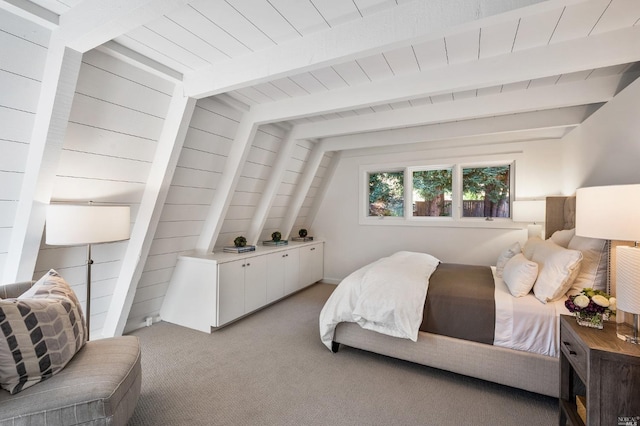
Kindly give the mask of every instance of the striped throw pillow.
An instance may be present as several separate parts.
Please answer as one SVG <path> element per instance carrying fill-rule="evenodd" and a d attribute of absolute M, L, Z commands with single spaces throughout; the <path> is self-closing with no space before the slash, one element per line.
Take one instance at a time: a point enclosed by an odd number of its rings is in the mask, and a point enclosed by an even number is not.
<path fill-rule="evenodd" d="M 15 394 L 48 378 L 61 371 L 86 342 L 87 331 L 82 310 L 74 292 L 61 276 L 54 270 L 49 270 L 33 287 L 16 299 L 0 299 L 0 387 Z"/>

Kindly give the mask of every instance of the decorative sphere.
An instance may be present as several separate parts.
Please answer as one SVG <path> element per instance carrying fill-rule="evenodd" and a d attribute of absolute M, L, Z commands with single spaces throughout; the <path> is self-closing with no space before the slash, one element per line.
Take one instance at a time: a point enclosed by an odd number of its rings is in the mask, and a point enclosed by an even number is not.
<path fill-rule="evenodd" d="M 307 236 L 308 234 L 306 229 L 300 229 L 298 233 L 299 237 L 303 238 Z"/>
<path fill-rule="evenodd" d="M 281 240 L 281 233 L 277 231 L 273 233 L 272 234 L 272 240 L 277 242 Z"/>
<path fill-rule="evenodd" d="M 234 245 L 237 247 L 245 247 L 247 242 L 246 238 L 243 236 L 239 236 L 234 239 Z"/>

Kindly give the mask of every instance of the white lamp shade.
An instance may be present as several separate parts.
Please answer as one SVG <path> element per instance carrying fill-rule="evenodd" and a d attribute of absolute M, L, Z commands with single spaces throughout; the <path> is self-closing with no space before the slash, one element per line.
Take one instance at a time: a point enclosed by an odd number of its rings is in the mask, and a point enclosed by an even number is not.
<path fill-rule="evenodd" d="M 50 204 L 47 209 L 46 228 L 46 244 L 64 246 L 101 243 L 119 241 L 128 239 L 130 234 L 130 206 L 85 205 Z"/>
<path fill-rule="evenodd" d="M 640 314 L 640 248 L 623 246 L 618 246 L 616 252 L 616 261 L 617 275 L 616 290 L 617 308 L 629 313 L 636 314 Z"/>
<path fill-rule="evenodd" d="M 579 188 L 576 193 L 576 235 L 586 237 L 614 240 L 635 241 L 640 241 L 640 217 L 638 213 L 640 209 L 640 184 L 634 185 L 621 185 Z"/>
<path fill-rule="evenodd" d="M 545 200 L 521 200 L 513 202 L 512 220 L 515 222 L 545 222 L 545 214 L 546 204 Z"/>

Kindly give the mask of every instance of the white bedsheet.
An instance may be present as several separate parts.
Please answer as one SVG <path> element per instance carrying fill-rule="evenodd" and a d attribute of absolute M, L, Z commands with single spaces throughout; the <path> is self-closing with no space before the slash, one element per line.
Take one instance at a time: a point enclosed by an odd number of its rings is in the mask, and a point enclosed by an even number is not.
<path fill-rule="evenodd" d="M 416 341 L 423 314 L 429 278 L 440 262 L 433 256 L 423 253 L 401 251 L 360 268 L 344 279 L 337 287 L 324 305 L 319 318 L 321 341 L 330 349 L 336 325 L 341 322 L 355 322 L 364 328 L 397 337 L 406 338 Z"/>
<path fill-rule="evenodd" d="M 336 325 L 341 322 L 356 322 L 364 328 L 397 337 L 407 338 L 416 341 L 422 318 L 429 278 L 439 263 L 438 259 L 423 253 L 399 252 L 391 256 L 380 259 L 353 272 L 338 285 L 322 309 L 319 320 L 321 340 L 330 349 Z M 564 299 L 543 304 L 531 293 L 527 296 L 516 298 L 511 295 L 503 280 L 495 275 L 495 267 L 492 267 L 495 284 L 496 321 L 493 345 L 557 357 L 559 353 L 559 314 L 570 314 L 564 305 Z"/>
<path fill-rule="evenodd" d="M 564 298 L 554 302 L 542 303 L 531 293 L 522 297 L 513 297 L 510 293 L 502 278 L 496 276 L 494 267 L 492 267 L 495 285 L 496 322 L 494 337 L 494 345 L 556 357 L 559 356 L 559 314 L 570 314 L 564 303 Z"/>

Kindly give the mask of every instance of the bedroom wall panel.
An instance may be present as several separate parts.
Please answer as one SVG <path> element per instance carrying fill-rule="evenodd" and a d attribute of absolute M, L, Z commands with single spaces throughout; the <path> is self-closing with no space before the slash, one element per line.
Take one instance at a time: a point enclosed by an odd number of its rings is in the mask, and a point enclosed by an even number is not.
<path fill-rule="evenodd" d="M 21 190 L 35 113 L 39 97 L 42 77 L 51 32 L 0 8 L 0 58 L 11 58 L 11 60 L 3 60 L 0 66 L 0 138 L 0 224 L 0 275 L 2 277 L 14 222 L 16 209 Z"/>
<path fill-rule="evenodd" d="M 251 221 L 269 179 L 279 150 L 285 136 L 285 130 L 273 125 L 265 125 L 259 127 L 244 164 L 236 189 L 228 210 L 215 246 L 219 247 L 233 244 L 233 240 L 240 235 L 247 236 Z M 269 239 L 273 231 L 269 231 Z"/>
<path fill-rule="evenodd" d="M 299 229 L 304 228 L 313 236 L 315 234 L 311 228 L 310 220 L 311 210 L 319 193 L 320 188 L 323 184 L 333 153 L 329 152 L 324 154 L 315 176 L 306 195 L 301 208 L 294 222 L 291 235 L 295 237 Z"/>
<path fill-rule="evenodd" d="M 489 228 L 483 223 L 476 227 L 421 226 L 360 225 L 358 205 L 360 201 L 360 165 L 404 165 L 490 162 L 495 161 L 515 160 L 516 198 L 558 194 L 561 188 L 562 162 L 557 140 L 540 140 L 536 141 L 470 146 L 464 142 L 449 141 L 441 146 L 432 144 L 419 144 L 394 152 L 380 151 L 374 149 L 343 153 L 311 227 L 314 237 L 325 240 L 325 279 L 336 283 L 356 269 L 380 257 L 386 256 L 398 250 L 411 250 L 430 253 L 445 262 L 492 265 L 502 250 L 516 241 L 526 241 L 526 230 L 518 226 L 511 229 Z M 401 140 L 403 132 L 398 130 L 397 137 Z M 556 162 L 555 168 L 546 164 Z"/>
<path fill-rule="evenodd" d="M 640 108 L 640 79 L 630 84 L 611 100 L 588 118 L 577 128 L 563 138 L 562 143 L 565 150 L 564 157 L 564 183 L 563 192 L 568 195 L 573 194 L 578 187 L 623 184 L 640 184 L 640 172 L 638 166 L 640 162 L 640 121 L 637 113 Z"/>
<path fill-rule="evenodd" d="M 92 201 L 99 203 L 123 204 L 131 206 L 131 219 L 133 227 L 155 152 L 156 142 L 162 128 L 169 103 L 172 85 L 166 81 L 98 51 L 90 51 L 83 56 L 79 79 L 69 119 L 69 125 L 55 178 L 52 201 L 81 203 Z M 110 304 L 128 242 L 94 245 L 92 249 L 93 264 L 92 269 L 92 334 L 99 337 Z M 75 286 L 81 300 L 85 299 L 86 263 L 86 247 L 61 248 L 43 245 L 38 256 L 35 279 L 51 268 L 60 269 L 61 274 Z"/>
<path fill-rule="evenodd" d="M 186 137 L 154 238 L 138 286 L 125 328 L 125 332 L 144 326 L 147 317 L 158 320 L 161 306 L 172 274 L 179 255 L 194 249 L 206 218 L 231 146 L 241 115 L 238 111 L 214 99 L 201 99 L 197 103 Z"/>

